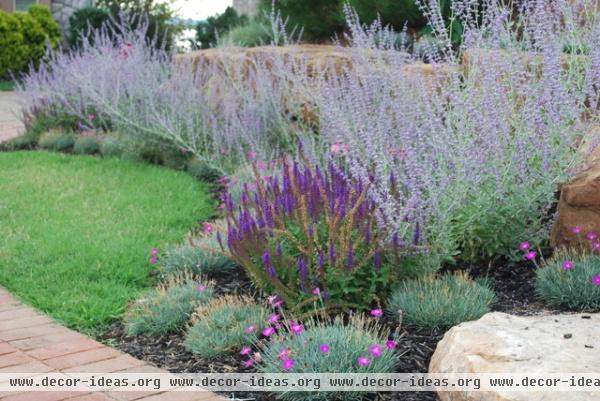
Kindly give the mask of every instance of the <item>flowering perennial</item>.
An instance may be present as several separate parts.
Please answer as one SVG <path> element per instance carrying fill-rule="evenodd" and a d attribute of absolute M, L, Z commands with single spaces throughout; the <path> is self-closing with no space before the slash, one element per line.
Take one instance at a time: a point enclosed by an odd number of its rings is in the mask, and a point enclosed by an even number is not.
<path fill-rule="evenodd" d="M 385 294 L 400 275 L 399 270 L 401 255 L 408 247 L 400 243 L 396 235 L 387 236 L 385 229 L 378 224 L 376 217 L 377 206 L 367 195 L 369 183 L 347 178 L 345 171 L 331 163 L 327 170 L 311 166 L 305 160 L 301 163 L 285 160 L 280 176 L 262 178 L 255 168 L 256 180 L 254 186 L 246 185 L 238 205 L 229 195 L 226 200 L 229 229 L 223 246 L 233 259 L 240 264 L 263 290 L 277 293 L 281 302 L 298 309 L 317 303 L 336 308 L 352 306 L 366 309 L 377 297 Z"/>

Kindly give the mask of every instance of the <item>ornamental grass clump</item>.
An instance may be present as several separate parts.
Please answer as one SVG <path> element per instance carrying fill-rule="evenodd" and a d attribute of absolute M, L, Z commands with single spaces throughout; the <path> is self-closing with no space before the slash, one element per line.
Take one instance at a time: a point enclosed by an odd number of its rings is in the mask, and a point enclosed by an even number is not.
<path fill-rule="evenodd" d="M 199 307 L 192 320 L 192 324 L 187 333 L 185 345 L 189 351 L 203 358 L 212 359 L 217 358 L 228 352 L 239 351 L 243 353 L 242 348 L 247 344 L 253 344 L 256 340 L 256 334 L 247 327 L 259 327 L 267 324 L 269 313 L 267 309 L 257 304 L 249 297 L 225 296 L 214 300 L 208 304 Z"/>
<path fill-rule="evenodd" d="M 265 293 L 277 293 L 288 307 L 297 311 L 311 309 L 316 305 L 325 309 L 366 308 L 386 295 L 391 285 L 402 276 L 401 263 L 403 253 L 410 249 L 410 245 L 400 243 L 395 233 L 389 233 L 376 219 L 377 206 L 368 196 L 369 182 L 348 179 L 344 170 L 331 163 L 326 170 L 312 166 L 305 159 L 302 163 L 285 160 L 279 176 L 262 177 L 255 167 L 255 182 L 244 186 L 239 205 L 229 195 L 225 200 L 228 228 L 224 246 L 234 260 L 245 269 L 255 284 Z"/>
<path fill-rule="evenodd" d="M 149 291 L 143 296 L 134 302 L 124 317 L 125 325 L 129 334 L 134 335 L 144 334 L 149 335 L 165 335 L 182 329 L 190 318 L 193 312 L 199 305 L 208 303 L 212 299 L 214 294 L 213 283 L 194 279 L 189 275 L 181 275 L 170 279 L 156 288 Z"/>
<path fill-rule="evenodd" d="M 119 157 L 123 154 L 124 150 L 124 146 L 119 139 L 108 136 L 101 141 L 100 146 L 100 154 L 105 157 Z"/>
<path fill-rule="evenodd" d="M 415 280 L 405 281 L 391 295 L 388 307 L 388 312 L 394 319 L 401 319 L 405 324 L 422 328 L 447 328 L 466 321 L 475 320 L 488 313 L 495 299 L 495 294 L 486 281 L 473 281 L 464 272 L 454 274 L 448 274 L 441 277 L 430 276 Z"/>
<path fill-rule="evenodd" d="M 100 149 L 100 142 L 98 138 L 91 136 L 80 136 L 75 142 L 73 148 L 73 152 L 77 154 L 84 154 L 91 155 L 99 153 Z"/>
<path fill-rule="evenodd" d="M 161 261 L 163 272 L 169 275 L 184 273 L 189 273 L 197 275 L 208 275 L 221 273 L 225 273 L 235 268 L 235 263 L 229 258 L 221 253 L 208 248 L 188 245 L 181 245 L 183 246 L 174 247 L 168 250 L 165 258 Z"/>
<path fill-rule="evenodd" d="M 75 136 L 73 134 L 53 131 L 49 132 L 41 135 L 38 144 L 40 148 L 60 152 L 67 152 L 72 150 L 75 144 L 76 140 Z"/>
<path fill-rule="evenodd" d="M 346 324 L 340 317 L 331 322 L 309 322 L 303 330 L 293 330 L 294 323 L 288 323 L 289 329 L 273 336 L 261 354 L 262 362 L 258 363 L 258 368 L 261 373 L 394 373 L 399 357 L 395 350 L 397 342 L 390 338 L 390 333 L 380 329 L 373 318 L 355 316 Z M 276 393 L 276 397 L 283 400 L 297 401 L 338 400 L 359 400 L 371 396 L 364 392 L 343 392 L 335 393 L 314 391 L 316 392 L 292 392 Z"/>
<path fill-rule="evenodd" d="M 550 306 L 566 308 L 575 311 L 600 312 L 600 256 L 597 251 L 586 253 L 564 250 L 558 250 L 552 259 L 543 264 L 536 272 L 535 291 L 538 297 Z"/>
<path fill-rule="evenodd" d="M 600 312 L 600 255 L 563 255 L 570 259 L 558 256 L 536 272 L 535 289 L 537 296 L 550 306 L 561 307 L 576 311 Z"/>

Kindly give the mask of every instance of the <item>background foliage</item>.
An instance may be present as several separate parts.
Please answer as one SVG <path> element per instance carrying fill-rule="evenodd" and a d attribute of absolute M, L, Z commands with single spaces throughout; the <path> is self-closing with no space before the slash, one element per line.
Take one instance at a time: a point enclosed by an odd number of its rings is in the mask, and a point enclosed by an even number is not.
<path fill-rule="evenodd" d="M 60 41 L 61 37 L 60 29 L 47 7 L 35 5 L 30 7 L 26 13 L 22 12 L 8 13 L 0 10 L 0 78 L 7 78 L 10 73 L 18 75 L 26 70 L 31 63 L 35 68 L 40 62 L 45 53 L 46 45 L 56 49 Z"/>
<path fill-rule="evenodd" d="M 218 38 L 225 34 L 225 33 L 248 23 L 248 17 L 243 15 L 240 16 L 233 7 L 227 7 L 223 14 L 208 18 L 204 21 L 199 22 L 196 26 L 196 39 L 201 49 L 206 49 L 217 44 Z"/>

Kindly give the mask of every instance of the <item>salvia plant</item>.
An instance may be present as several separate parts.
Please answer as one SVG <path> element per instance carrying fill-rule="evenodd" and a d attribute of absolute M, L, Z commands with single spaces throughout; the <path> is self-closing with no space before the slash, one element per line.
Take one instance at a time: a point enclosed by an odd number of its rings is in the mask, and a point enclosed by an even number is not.
<path fill-rule="evenodd" d="M 261 361 L 256 363 L 260 372 L 267 373 L 390 373 L 394 372 L 399 357 L 396 351 L 397 343 L 388 332 L 381 331 L 374 317 L 353 316 L 347 324 L 340 317 L 331 322 L 323 322 L 311 321 L 304 327 L 295 322 L 287 323 L 288 329 L 272 336 L 270 341 L 260 355 Z M 336 399 L 345 400 L 356 400 L 367 398 L 371 395 L 364 392 L 297 392 L 276 393 L 277 398 L 285 400 L 311 401 Z"/>
<path fill-rule="evenodd" d="M 149 335 L 163 335 L 182 330 L 191 317 L 193 312 L 199 305 L 209 303 L 212 299 L 214 294 L 213 283 L 195 279 L 187 273 L 171 278 L 156 288 L 149 291 L 133 303 L 125 315 L 124 319 L 127 330 L 130 335 L 144 334 Z"/>
<path fill-rule="evenodd" d="M 388 306 L 388 312 L 393 319 L 411 326 L 430 329 L 439 328 L 448 328 L 463 322 L 477 319 L 489 312 L 491 306 L 495 300 L 495 295 L 488 282 L 483 280 L 474 281 L 462 272 L 454 274 L 447 274 L 441 277 L 429 276 L 414 280 L 407 280 L 394 290 L 390 298 Z"/>
<path fill-rule="evenodd" d="M 312 166 L 304 158 L 301 162 L 284 160 L 280 175 L 263 177 L 255 167 L 255 183 L 245 185 L 238 204 L 229 195 L 225 201 L 228 224 L 227 237 L 221 240 L 224 248 L 239 265 L 243 266 L 255 283 L 266 293 L 277 293 L 289 307 L 297 310 L 313 308 L 316 303 L 328 309 L 354 307 L 364 309 L 387 293 L 390 285 L 402 276 L 401 265 L 402 257 L 413 245 L 401 243 L 396 233 L 387 234 L 376 218 L 377 205 L 368 196 L 370 182 L 346 177 L 346 172 L 331 162 L 326 170 Z"/>
<path fill-rule="evenodd" d="M 256 334 L 254 330 L 249 330 L 248 327 L 260 327 L 266 324 L 269 314 L 269 310 L 261 306 L 248 297 L 227 296 L 218 298 L 211 302 L 198 308 L 186 336 L 186 348 L 195 354 L 203 358 L 212 359 L 221 357 L 225 353 L 241 350 L 242 344 L 251 344 L 256 341 Z"/>

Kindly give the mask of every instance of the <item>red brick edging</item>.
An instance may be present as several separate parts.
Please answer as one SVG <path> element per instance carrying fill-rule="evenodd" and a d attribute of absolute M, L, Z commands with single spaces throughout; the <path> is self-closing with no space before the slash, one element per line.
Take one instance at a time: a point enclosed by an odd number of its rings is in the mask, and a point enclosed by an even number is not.
<path fill-rule="evenodd" d="M 0 287 L 0 373 L 19 373 L 23 372 L 42 373 L 52 372 L 109 373 L 121 372 L 126 373 L 167 373 L 162 370 L 121 352 L 65 327 L 14 298 L 8 291 Z M 148 401 L 215 401 L 223 400 L 212 392 L 200 392 L 96 392 L 92 393 L 74 392 L 0 392 L 0 401 L 58 401 L 62 400 L 85 401 L 143 400 Z"/>

